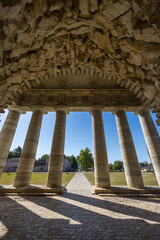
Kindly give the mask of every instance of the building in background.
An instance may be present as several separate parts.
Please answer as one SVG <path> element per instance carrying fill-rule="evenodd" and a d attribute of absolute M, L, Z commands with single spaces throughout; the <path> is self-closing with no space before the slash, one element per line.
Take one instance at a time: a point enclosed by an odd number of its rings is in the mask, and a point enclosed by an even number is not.
<path fill-rule="evenodd" d="M 16 172 L 18 166 L 19 160 L 19 158 L 10 158 L 12 159 L 7 159 L 4 170 L 4 172 Z"/>
<path fill-rule="evenodd" d="M 12 159 L 7 159 L 6 164 L 4 170 L 4 172 L 16 172 L 17 170 L 18 165 L 19 161 L 19 158 L 10 158 Z M 33 171 L 36 172 L 47 172 L 48 170 L 49 159 L 45 159 L 47 160 L 39 160 L 35 162 Z M 71 163 L 69 158 L 67 158 L 64 154 L 63 168 L 63 172 L 67 172 L 71 171 Z"/>

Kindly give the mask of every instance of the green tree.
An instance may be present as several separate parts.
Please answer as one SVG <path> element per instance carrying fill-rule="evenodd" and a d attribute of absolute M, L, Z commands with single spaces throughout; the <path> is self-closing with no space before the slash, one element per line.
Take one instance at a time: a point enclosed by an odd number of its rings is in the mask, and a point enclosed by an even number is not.
<path fill-rule="evenodd" d="M 44 156 L 43 154 L 39 160 L 45 160 L 49 159 L 49 155 L 48 154 L 44 154 Z"/>
<path fill-rule="evenodd" d="M 112 170 L 117 170 L 122 171 L 123 169 L 123 162 L 118 160 L 116 162 L 115 160 L 112 168 Z"/>
<path fill-rule="evenodd" d="M 9 160 L 10 159 L 15 158 L 15 153 L 12 151 L 10 151 L 8 155 Z"/>
<path fill-rule="evenodd" d="M 13 149 L 13 153 L 15 154 L 15 157 L 19 158 L 20 157 L 22 152 L 22 149 L 19 145 L 17 148 Z"/>
<path fill-rule="evenodd" d="M 14 158 L 20 158 L 22 152 L 22 148 L 19 146 L 16 148 L 12 150 L 14 151 L 10 151 L 8 155 L 8 157 L 9 159 Z"/>
<path fill-rule="evenodd" d="M 72 171 L 77 171 L 78 167 L 78 163 L 76 157 L 73 155 L 67 157 L 70 159 Z"/>
<path fill-rule="evenodd" d="M 113 164 L 111 162 L 109 165 L 109 171 L 110 171 L 114 170 L 111 168 L 113 168 Z"/>
<path fill-rule="evenodd" d="M 82 170 L 84 170 L 88 171 L 90 169 L 88 168 L 93 168 L 94 164 L 93 163 L 93 157 L 91 152 L 89 148 L 87 147 L 83 150 L 81 150 L 79 156 L 77 156 L 78 163 L 81 167 Z"/>
<path fill-rule="evenodd" d="M 141 167 L 145 167 L 148 166 L 148 162 L 146 161 L 142 162 L 139 163 Z"/>

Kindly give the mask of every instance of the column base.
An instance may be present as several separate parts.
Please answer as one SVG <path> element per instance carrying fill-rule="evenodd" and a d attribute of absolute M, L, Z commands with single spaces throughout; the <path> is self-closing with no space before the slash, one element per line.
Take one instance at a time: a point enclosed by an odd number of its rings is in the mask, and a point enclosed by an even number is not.
<path fill-rule="evenodd" d="M 140 189 L 134 188 L 129 188 L 125 186 L 118 186 L 107 188 L 99 188 L 94 186 L 92 189 L 92 194 L 102 195 L 107 196 L 122 196 L 127 197 L 127 195 L 130 196 L 135 196 L 135 195 L 140 197 L 140 196 L 144 194 L 145 195 L 156 195 L 160 197 L 160 187 L 156 186 L 148 186 Z"/>
<path fill-rule="evenodd" d="M 31 185 L 27 187 L 13 187 L 13 185 L 0 185 L 0 196 L 3 195 L 22 195 L 37 196 L 54 195 L 63 194 L 67 192 L 67 189 L 63 186 L 51 188 L 41 185 Z"/>

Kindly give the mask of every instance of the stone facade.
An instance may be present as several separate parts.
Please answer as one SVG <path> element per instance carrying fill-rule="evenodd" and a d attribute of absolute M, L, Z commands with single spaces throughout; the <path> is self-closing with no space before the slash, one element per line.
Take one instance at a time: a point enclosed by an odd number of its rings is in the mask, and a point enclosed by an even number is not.
<path fill-rule="evenodd" d="M 45 160 L 38 160 L 34 165 L 34 170 L 32 171 L 37 172 L 47 172 L 48 170 L 48 163 L 49 159 Z"/>
<path fill-rule="evenodd" d="M 71 171 L 71 163 L 69 159 L 70 158 L 67 158 L 64 154 L 63 168 L 63 172 L 66 172 Z"/>
<path fill-rule="evenodd" d="M 19 158 L 13 158 L 11 159 L 7 159 L 4 169 L 4 172 L 16 172 L 17 170 L 18 165 L 19 161 Z"/>
<path fill-rule="evenodd" d="M 4 170 L 4 172 L 16 172 L 18 167 L 19 159 L 20 158 L 14 158 L 10 159 L 7 159 Z M 46 172 L 48 171 L 48 167 L 49 159 L 45 160 L 41 160 L 37 161 L 34 165 L 34 167 L 33 171 L 36 172 Z M 69 159 L 64 155 L 63 168 L 63 172 L 67 172 L 71 171 L 71 164 Z"/>

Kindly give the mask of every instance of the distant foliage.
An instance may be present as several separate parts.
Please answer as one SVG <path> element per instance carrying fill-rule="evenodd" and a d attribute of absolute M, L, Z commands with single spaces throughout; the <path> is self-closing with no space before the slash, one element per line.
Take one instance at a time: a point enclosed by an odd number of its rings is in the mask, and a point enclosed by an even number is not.
<path fill-rule="evenodd" d="M 118 160 L 116 161 L 112 164 L 111 162 L 109 165 L 109 171 L 124 171 L 124 169 L 123 162 Z M 150 164 L 146 161 L 142 162 L 139 163 L 139 164 L 141 168 L 145 168 L 148 167 L 149 169 L 149 166 L 152 172 L 153 170 L 152 164 Z"/>
<path fill-rule="evenodd" d="M 50 155 L 46 154 L 43 155 L 37 159 L 35 159 L 35 162 L 37 162 L 41 160 L 48 160 Z"/>
<path fill-rule="evenodd" d="M 83 150 L 81 150 L 79 156 L 77 156 L 78 163 L 83 171 L 88 171 L 89 169 L 94 167 L 93 158 L 92 154 L 89 148 L 87 147 Z"/>
<path fill-rule="evenodd" d="M 42 157 L 37 160 L 48 160 L 49 159 L 49 155 L 47 154 L 45 154 L 41 156 Z"/>
<path fill-rule="evenodd" d="M 138 163 L 141 165 L 139 166 L 143 168 L 147 166 L 148 166 L 148 162 L 146 161 Z"/>
<path fill-rule="evenodd" d="M 71 168 L 73 172 L 77 171 L 78 169 L 78 163 L 77 158 L 73 155 L 67 157 L 70 159 L 71 164 Z"/>
<path fill-rule="evenodd" d="M 116 160 L 118 161 L 114 161 L 113 165 L 111 162 L 109 165 L 109 171 L 123 171 L 124 170 L 123 163 L 122 161 Z"/>
<path fill-rule="evenodd" d="M 20 158 L 22 152 L 22 148 L 19 146 L 16 148 L 12 150 L 14 151 L 10 151 L 8 155 L 8 157 L 9 159 L 14 158 Z"/>

